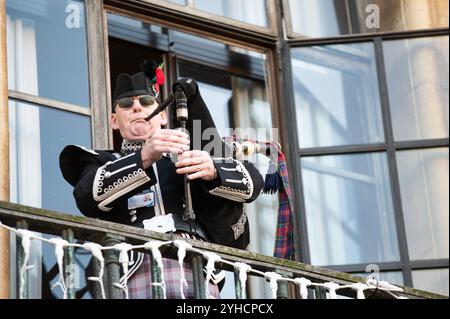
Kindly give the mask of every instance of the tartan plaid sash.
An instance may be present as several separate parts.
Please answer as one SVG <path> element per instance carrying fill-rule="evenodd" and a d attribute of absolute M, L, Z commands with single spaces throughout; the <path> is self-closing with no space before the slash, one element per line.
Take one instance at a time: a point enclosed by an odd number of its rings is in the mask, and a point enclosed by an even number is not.
<path fill-rule="evenodd" d="M 248 141 L 267 145 L 270 149 L 270 154 L 264 154 L 272 160 L 265 178 L 265 183 L 263 192 L 272 194 L 278 191 L 279 206 L 274 247 L 274 257 L 291 260 L 295 260 L 294 236 L 293 223 L 293 204 L 292 193 L 289 181 L 288 171 L 285 157 L 278 144 L 273 142 L 259 142 L 241 139 L 235 136 L 225 138 L 226 141 L 232 141 L 240 143 Z"/>

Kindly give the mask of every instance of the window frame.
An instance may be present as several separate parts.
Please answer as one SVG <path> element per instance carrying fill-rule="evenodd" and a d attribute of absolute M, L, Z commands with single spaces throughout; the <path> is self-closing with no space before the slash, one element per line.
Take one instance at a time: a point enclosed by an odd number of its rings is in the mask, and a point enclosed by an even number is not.
<path fill-rule="evenodd" d="M 89 117 L 91 121 L 91 143 L 93 148 L 99 149 L 103 149 L 108 147 L 113 135 L 109 134 L 109 127 L 103 122 L 105 117 L 109 118 L 109 107 L 105 110 L 105 105 L 109 105 L 107 92 L 109 86 L 107 81 L 105 64 L 98 61 L 105 61 L 105 50 L 102 44 L 103 40 L 104 25 L 105 21 L 103 17 L 103 6 L 102 1 L 90 0 L 84 0 L 85 11 L 84 9 L 86 25 L 85 23 L 86 32 L 87 54 L 89 101 L 89 108 L 56 100 L 41 97 L 28 94 L 14 90 L 8 90 L 8 98 L 14 100 L 74 113 Z M 98 16 L 103 20 L 102 24 L 97 23 Z M 7 70 L 7 64 L 3 67 Z"/>
<path fill-rule="evenodd" d="M 402 40 L 443 36 L 449 36 L 449 29 L 431 29 L 427 30 L 339 36 L 330 38 L 297 38 L 288 40 L 289 54 L 291 49 L 300 47 L 322 45 L 348 44 L 360 42 L 372 42 L 374 45 L 383 123 L 385 134 L 385 142 L 372 144 L 305 148 L 300 148 L 296 119 L 297 111 L 294 96 L 294 88 L 290 92 L 292 101 L 291 120 L 287 127 L 295 136 L 296 154 L 289 159 L 294 163 L 294 189 L 298 190 L 299 196 L 295 197 L 295 203 L 300 209 L 296 225 L 303 237 L 309 237 L 306 222 L 307 215 L 303 187 L 302 169 L 301 158 L 306 157 L 332 155 L 342 155 L 379 152 L 383 152 L 387 154 L 389 174 L 400 255 L 400 262 L 380 262 L 376 265 L 383 271 L 401 271 L 403 276 L 405 286 L 413 286 L 412 271 L 423 269 L 449 269 L 449 259 L 411 260 L 409 256 L 405 224 L 396 155 L 398 151 L 411 150 L 418 150 L 450 147 L 449 138 L 405 141 L 396 141 L 394 137 L 391 109 L 388 93 L 388 89 L 383 50 L 383 41 L 394 40 Z M 367 264 L 350 264 L 348 265 L 325 265 L 324 267 L 350 273 L 360 273 L 366 271 Z M 307 240 L 303 240 L 300 245 L 302 262 L 310 263 L 310 248 Z M 288 62 L 289 74 L 292 74 L 292 64 Z"/>
<path fill-rule="evenodd" d="M 279 35 L 279 31 L 273 26 L 269 33 L 266 29 L 252 26 L 248 27 L 248 24 L 240 23 L 233 20 L 210 14 L 199 15 L 197 10 L 193 11 L 186 7 L 160 0 L 103 0 L 105 9 L 147 22 L 151 19 L 151 23 L 168 27 L 174 29 L 184 29 L 181 31 L 203 35 L 223 41 L 230 42 L 241 43 L 254 49 L 265 47 L 270 48 L 274 46 Z M 277 12 L 276 0 L 266 0 L 270 6 L 268 11 L 271 18 L 271 24 L 276 25 L 278 21 L 276 12 Z M 137 1 L 139 6 L 135 5 Z"/>
<path fill-rule="evenodd" d="M 182 12 L 193 17 L 212 20 L 231 26 L 234 26 L 241 29 L 245 29 L 258 32 L 263 33 L 270 35 L 276 35 L 276 18 L 274 18 L 275 4 L 275 0 L 264 0 L 266 5 L 267 13 L 267 19 L 268 25 L 267 27 L 263 27 L 248 23 L 223 16 L 218 15 L 206 12 L 195 8 L 195 0 L 187 0 L 187 5 L 185 6 L 170 2 L 162 0 L 140 0 L 140 2 L 145 3 L 154 4 L 160 7 L 166 8 L 173 11 Z"/>
<path fill-rule="evenodd" d="M 408 33 L 428 32 L 439 31 L 443 31 L 448 30 L 448 28 L 442 27 L 436 27 L 423 29 L 397 30 L 385 31 L 379 32 L 377 31 L 373 32 L 355 33 L 339 35 L 335 36 L 331 36 L 311 37 L 294 31 L 290 6 L 290 0 L 281 0 L 284 10 L 284 16 L 286 23 L 286 29 L 287 35 L 289 39 L 295 39 L 299 40 L 304 39 L 323 39 L 325 40 L 339 38 L 353 38 L 357 39 L 361 37 L 369 37 L 384 36 Z M 348 8 L 347 0 L 342 0 L 346 2 L 347 10 Z M 346 11 L 349 12 L 349 10 Z"/>

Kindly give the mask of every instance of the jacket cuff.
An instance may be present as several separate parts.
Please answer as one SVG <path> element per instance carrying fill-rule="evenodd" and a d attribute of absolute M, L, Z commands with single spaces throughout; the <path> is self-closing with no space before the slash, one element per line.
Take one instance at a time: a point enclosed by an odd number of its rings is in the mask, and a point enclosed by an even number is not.
<path fill-rule="evenodd" d="M 95 176 L 92 190 L 94 199 L 98 204 L 98 208 L 103 211 L 108 212 L 114 208 L 106 206 L 118 200 L 125 195 L 130 196 L 131 193 L 143 185 L 147 183 L 151 185 L 156 183 L 156 179 L 152 167 L 144 171 L 140 151 L 138 151 L 113 161 L 109 161 L 98 169 Z"/>
<path fill-rule="evenodd" d="M 217 185 L 209 191 L 210 194 L 232 200 L 238 202 L 245 202 L 252 197 L 254 189 L 253 181 L 251 176 L 242 162 L 229 158 L 214 158 L 213 160 L 217 171 L 218 179 L 212 183 Z"/>

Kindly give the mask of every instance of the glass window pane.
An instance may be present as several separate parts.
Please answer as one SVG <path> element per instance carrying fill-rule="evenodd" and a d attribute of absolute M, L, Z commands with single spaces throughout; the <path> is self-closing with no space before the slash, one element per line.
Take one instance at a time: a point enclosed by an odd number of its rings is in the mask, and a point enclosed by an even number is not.
<path fill-rule="evenodd" d="M 397 285 L 403 286 L 404 285 L 404 281 L 403 277 L 402 272 L 381 272 L 380 275 L 380 280 L 385 281 L 386 281 L 392 284 Z"/>
<path fill-rule="evenodd" d="M 50 0 L 31 1 L 27 0 L 6 0 L 7 14 L 8 73 L 8 83 L 9 89 L 47 98 L 87 107 L 89 106 L 88 72 L 86 33 L 84 1 L 72 0 L 68 1 Z"/>
<path fill-rule="evenodd" d="M 449 24 L 448 7 L 448 0 L 380 0 L 376 1 L 370 0 L 350 0 L 346 1 L 326 0 L 289 0 L 289 5 L 293 31 L 310 37 L 320 37 L 350 34 L 414 30 L 433 28 L 448 28 Z"/>
<path fill-rule="evenodd" d="M 293 84 L 294 84 L 298 131 L 301 148 L 333 146 L 384 142 L 384 138 L 377 73 L 373 46 L 370 42 L 347 45 L 335 45 L 319 47 L 309 47 L 292 49 Z"/>
<path fill-rule="evenodd" d="M 219 132 L 223 136 L 227 136 L 230 132 L 231 123 L 230 118 L 230 103 L 232 96 L 232 91 L 228 89 L 216 86 L 206 83 L 202 82 L 198 82 L 200 91 L 204 100 L 209 107 L 208 108 Z"/>
<path fill-rule="evenodd" d="M 381 153 L 370 154 L 314 157 L 302 159 L 303 175 L 303 186 L 305 193 L 305 199 L 309 242 L 311 254 L 311 263 L 315 265 L 337 265 L 399 261 L 399 254 L 386 155 Z"/>
<path fill-rule="evenodd" d="M 73 214 L 80 215 L 77 208 L 72 194 L 73 188 L 62 177 L 59 166 L 59 154 L 67 144 L 77 144 L 89 147 L 91 143 L 90 136 L 90 118 L 84 116 L 10 100 L 9 105 L 10 160 L 10 194 L 11 202 Z"/>
<path fill-rule="evenodd" d="M 404 216 L 405 220 L 410 259 L 415 260 L 441 258 L 449 258 L 449 152 L 448 148 L 397 152 L 397 158 Z"/>
<path fill-rule="evenodd" d="M 449 134 L 449 43 L 448 37 L 434 37 L 409 40 L 387 41 L 383 44 L 390 103 L 395 140 L 414 140 L 440 138 L 448 138 Z"/>
<path fill-rule="evenodd" d="M 74 289 L 78 299 L 93 299 L 94 291 L 94 285 L 87 279 L 90 277 L 99 275 L 94 272 L 93 268 L 94 259 L 91 254 L 86 252 L 84 249 L 76 247 L 74 250 L 74 264 L 72 265 L 74 274 L 71 280 Z M 38 299 L 63 299 L 63 291 L 57 286 L 53 288 L 59 279 L 59 272 L 55 271 L 58 266 L 54 250 L 54 245 L 46 243 L 42 243 L 42 255 L 38 257 L 42 258 L 42 294 Z M 39 235 L 47 239 L 58 237 L 57 236 L 44 234 Z M 75 243 L 82 245 L 87 241 L 84 240 L 79 241 L 75 239 Z M 33 296 L 32 298 L 37 298 Z"/>
<path fill-rule="evenodd" d="M 449 269 L 435 269 L 433 270 L 417 270 L 412 272 L 413 280 L 413 284 L 414 288 L 435 293 L 444 295 L 449 296 Z"/>
<path fill-rule="evenodd" d="M 267 27 L 268 25 L 267 17 L 266 0 L 213 0 L 215 1 L 207 0 L 195 0 L 195 8 L 201 10 L 217 15 L 226 17 L 251 24 L 263 27 Z"/>

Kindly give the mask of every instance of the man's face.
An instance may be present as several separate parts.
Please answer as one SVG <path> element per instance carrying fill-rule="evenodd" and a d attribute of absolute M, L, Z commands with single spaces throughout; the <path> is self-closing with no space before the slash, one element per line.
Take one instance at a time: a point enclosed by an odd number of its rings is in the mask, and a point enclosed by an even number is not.
<path fill-rule="evenodd" d="M 145 141 L 152 135 L 155 130 L 161 129 L 161 126 L 168 124 L 167 123 L 166 113 L 162 112 L 156 116 L 150 121 L 145 121 L 145 118 L 151 114 L 159 104 L 155 101 L 151 104 L 140 96 L 142 98 L 136 97 L 132 97 L 132 102 L 128 99 L 127 103 L 123 103 L 119 100 L 115 107 L 115 113 L 112 114 L 111 121 L 111 125 L 114 130 L 119 130 L 122 137 L 129 141 Z"/>

